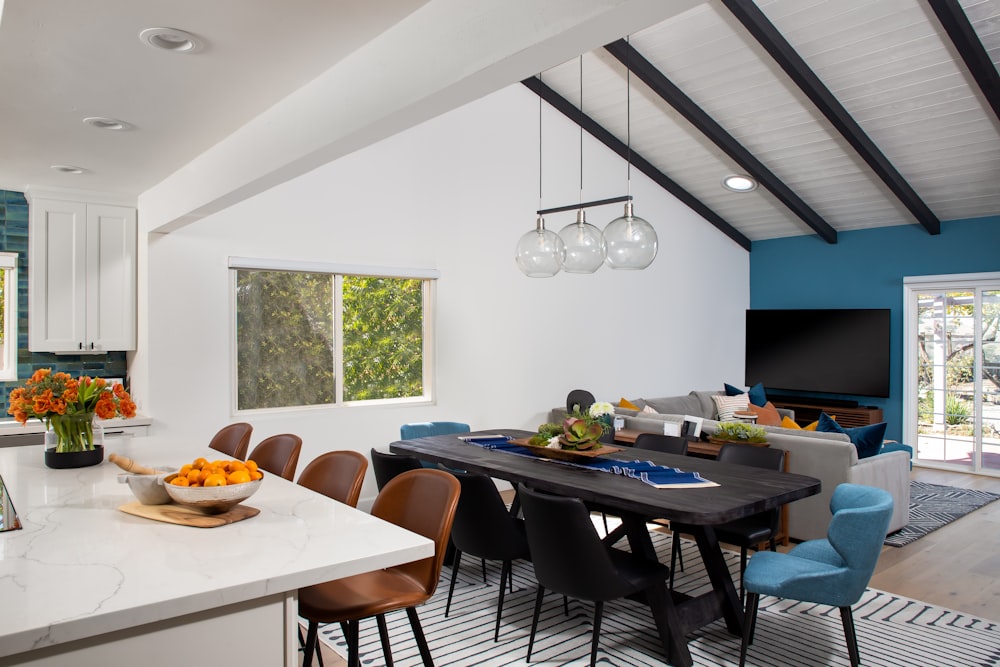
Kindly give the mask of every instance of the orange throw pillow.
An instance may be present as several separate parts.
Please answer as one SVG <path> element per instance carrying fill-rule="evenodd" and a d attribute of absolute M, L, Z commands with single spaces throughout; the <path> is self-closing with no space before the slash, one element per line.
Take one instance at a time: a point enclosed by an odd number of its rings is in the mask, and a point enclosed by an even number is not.
<path fill-rule="evenodd" d="M 769 401 L 763 406 L 757 406 L 752 403 L 748 405 L 748 410 L 756 414 L 757 418 L 757 425 L 776 426 L 782 426 L 782 420 L 773 403 Z"/>

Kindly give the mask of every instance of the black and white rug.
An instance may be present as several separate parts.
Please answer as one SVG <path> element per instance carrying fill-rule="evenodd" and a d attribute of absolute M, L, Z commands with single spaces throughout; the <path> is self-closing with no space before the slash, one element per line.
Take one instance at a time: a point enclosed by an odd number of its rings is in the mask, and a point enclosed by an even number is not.
<path fill-rule="evenodd" d="M 530 563 L 514 563 L 514 593 L 506 596 L 499 643 L 493 641 L 499 568 L 488 563 L 488 584 L 484 584 L 479 559 L 465 558 L 461 568 L 450 615 L 443 617 L 451 569 L 443 567 L 441 583 L 434 597 L 418 611 L 437 667 L 563 667 L 589 664 L 592 611 L 590 604 L 570 600 L 570 616 L 564 615 L 561 597 L 552 594 L 546 597 L 530 664 L 525 659 L 536 585 Z M 874 667 L 1000 665 L 1000 624 L 880 591 L 868 590 L 854 608 L 862 664 Z M 762 599 L 754 646 L 750 647 L 747 664 L 772 667 L 850 665 L 839 612 L 833 608 L 767 597 Z M 662 649 L 648 608 L 628 600 L 606 604 L 598 657 L 598 664 L 620 666 L 664 665 Z M 695 665 L 737 666 L 740 640 L 727 632 L 721 619 L 690 636 L 690 648 Z M 387 615 L 394 661 L 398 667 L 416 667 L 422 664 L 404 611 Z M 684 541 L 685 572 L 678 572 L 675 589 L 696 595 L 709 587 L 695 543 Z M 361 665 L 385 665 L 374 619 L 361 624 Z M 321 627 L 321 639 L 343 657 L 347 652 L 338 624 Z M 665 562 L 669 562 L 669 536 L 655 532 L 653 541 Z M 726 553 L 726 557 L 738 582 L 738 554 Z"/>
<path fill-rule="evenodd" d="M 953 521 L 1000 498 L 1000 494 L 983 491 L 911 481 L 909 516 L 909 523 L 900 530 L 888 536 L 885 541 L 886 545 L 897 547 L 904 546 Z"/>

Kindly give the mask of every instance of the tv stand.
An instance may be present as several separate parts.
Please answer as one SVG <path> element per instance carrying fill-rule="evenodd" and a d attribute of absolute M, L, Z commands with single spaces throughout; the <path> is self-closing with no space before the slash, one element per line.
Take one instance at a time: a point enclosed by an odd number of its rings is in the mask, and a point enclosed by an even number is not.
<path fill-rule="evenodd" d="M 768 392 L 768 397 L 776 406 L 778 402 L 787 403 L 792 403 L 804 406 L 832 407 L 855 408 L 859 406 L 858 401 L 851 399 L 839 399 L 792 395 L 774 394 Z"/>
<path fill-rule="evenodd" d="M 824 412 L 828 415 L 836 418 L 836 422 L 842 427 L 849 428 L 871 425 L 884 421 L 882 408 L 858 406 L 856 401 L 830 401 L 823 403 L 823 399 L 795 398 L 790 397 L 786 399 L 769 397 L 775 407 L 794 410 L 796 423 L 804 426 L 819 419 L 820 412 Z M 853 407 L 844 404 L 853 403 Z"/>

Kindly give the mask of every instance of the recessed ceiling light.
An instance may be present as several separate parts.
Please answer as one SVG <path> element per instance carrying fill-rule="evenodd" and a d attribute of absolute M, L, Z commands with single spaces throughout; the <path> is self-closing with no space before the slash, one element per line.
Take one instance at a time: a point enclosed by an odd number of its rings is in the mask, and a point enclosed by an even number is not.
<path fill-rule="evenodd" d="M 178 29 L 163 27 L 147 28 L 139 33 L 139 37 L 142 42 L 153 48 L 178 53 L 194 53 L 200 51 L 204 45 L 203 41 L 190 33 Z"/>
<path fill-rule="evenodd" d="M 130 124 L 121 120 L 108 117 L 88 117 L 83 119 L 84 123 L 96 128 L 113 131 L 122 131 L 133 128 Z"/>
<path fill-rule="evenodd" d="M 54 170 L 62 173 L 71 174 L 82 174 L 87 172 L 87 170 L 81 167 L 69 165 L 51 165 L 50 168 Z"/>
<path fill-rule="evenodd" d="M 753 191 L 757 188 L 758 184 L 753 178 L 745 175 L 730 175 L 722 180 L 722 186 L 729 190 L 740 193 Z"/>

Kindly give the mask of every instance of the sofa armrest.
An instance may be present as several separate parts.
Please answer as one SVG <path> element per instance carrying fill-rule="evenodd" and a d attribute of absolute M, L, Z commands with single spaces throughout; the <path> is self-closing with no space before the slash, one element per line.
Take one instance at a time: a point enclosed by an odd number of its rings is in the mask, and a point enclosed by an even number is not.
<path fill-rule="evenodd" d="M 905 451 L 892 451 L 859 460 L 849 471 L 847 480 L 851 483 L 872 486 L 887 490 L 892 495 L 894 503 L 893 512 L 888 531 L 890 533 L 900 529 L 908 523 L 910 498 L 909 458 Z"/>
<path fill-rule="evenodd" d="M 795 419 L 795 413 L 793 409 L 783 408 L 776 408 L 777 411 L 780 417 L 789 417 L 793 422 Z"/>

